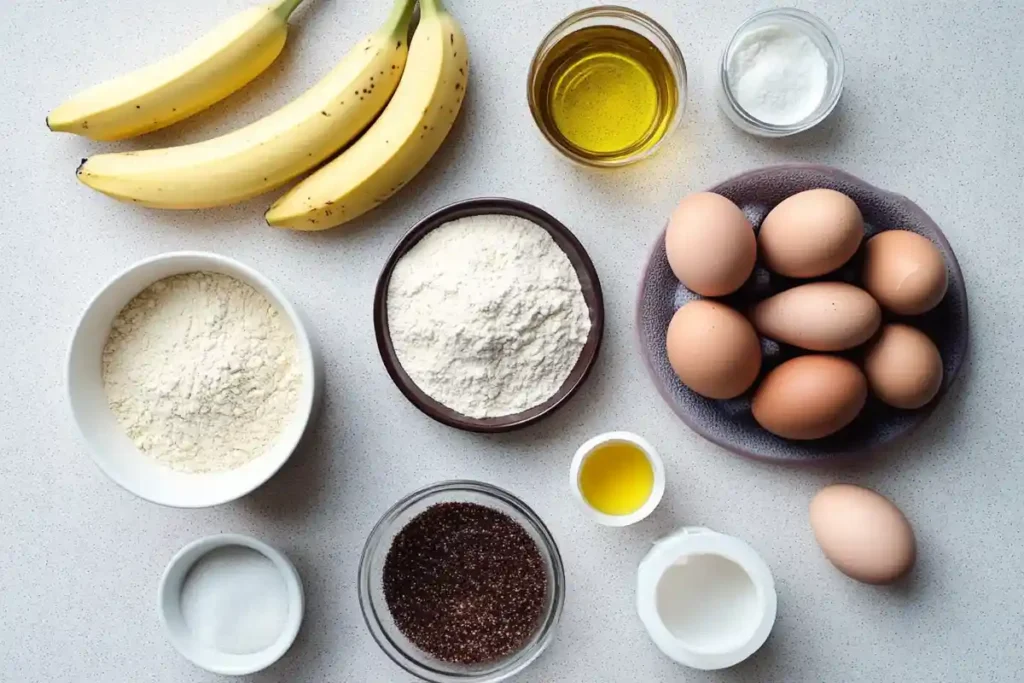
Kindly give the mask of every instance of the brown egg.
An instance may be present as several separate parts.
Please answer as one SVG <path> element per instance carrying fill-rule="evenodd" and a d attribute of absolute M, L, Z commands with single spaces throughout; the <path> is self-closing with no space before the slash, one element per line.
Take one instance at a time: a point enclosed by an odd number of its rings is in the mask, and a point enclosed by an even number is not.
<path fill-rule="evenodd" d="M 666 344 L 669 361 L 679 379 L 688 387 L 700 395 L 714 399 L 733 398 L 745 392 L 755 381 L 760 370 L 761 358 L 760 342 L 751 324 L 741 314 L 721 303 L 705 300 L 697 300 L 686 304 L 675 313 L 667 330 Z"/>
<path fill-rule="evenodd" d="M 930 240 L 915 233 L 903 230 L 889 230 L 876 235 L 867 242 L 863 272 L 863 285 L 883 307 L 895 313 L 905 315 L 918 315 L 934 308 L 944 297 L 948 285 L 946 265 L 940 252 Z"/>
<path fill-rule="evenodd" d="M 756 239 L 751 225 L 743 213 L 733 202 L 718 194 L 703 192 L 686 196 L 673 212 L 666 231 L 665 246 L 669 263 L 676 277 L 691 291 L 704 296 L 722 296 L 737 291 L 752 273 L 756 259 Z"/>
<path fill-rule="evenodd" d="M 763 221 L 758 237 L 758 247 L 763 261 L 769 270 L 788 277 L 805 278 L 820 276 L 835 270 L 847 262 L 856 252 L 863 238 L 864 231 L 862 214 L 856 204 L 846 195 L 830 189 L 814 189 L 793 195 L 776 206 Z"/>
<path fill-rule="evenodd" d="M 903 513 L 888 499 L 871 490 L 847 484 L 838 484 L 826 487 L 815 496 L 810 505 L 810 523 L 817 542 L 830 562 L 843 573 L 858 581 L 871 584 L 883 584 L 892 582 L 910 570 L 916 558 L 916 544 L 913 530 Z"/>
<path fill-rule="evenodd" d="M 923 406 L 932 400 L 941 387 L 943 376 L 943 362 L 937 347 L 923 332 L 904 324 L 887 324 L 865 358 L 864 369 L 871 389 L 882 401 L 897 408 L 914 409 Z"/>
<path fill-rule="evenodd" d="M 851 362 L 835 356 L 819 355 L 808 355 L 792 359 L 775 368 L 762 380 L 753 397 L 752 410 L 754 418 L 763 428 L 781 437 L 796 440 L 807 440 L 821 438 L 837 432 L 855 419 L 863 407 L 867 396 L 867 382 L 859 368 Z"/>
<path fill-rule="evenodd" d="M 777 341 L 814 351 L 835 351 L 849 349 L 864 343 L 877 331 L 881 323 L 881 310 L 877 302 L 865 291 L 848 284 L 837 282 L 818 282 L 799 286 L 780 293 L 757 304 L 751 314 L 752 322 L 759 333 Z"/>

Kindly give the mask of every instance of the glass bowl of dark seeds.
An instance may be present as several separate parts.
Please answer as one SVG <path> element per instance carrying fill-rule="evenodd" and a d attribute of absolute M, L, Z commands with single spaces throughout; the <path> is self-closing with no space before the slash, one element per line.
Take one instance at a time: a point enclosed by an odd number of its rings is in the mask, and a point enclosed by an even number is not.
<path fill-rule="evenodd" d="M 564 568 L 555 541 L 541 519 L 522 501 L 498 487 L 474 481 L 450 481 L 431 485 L 406 496 L 385 513 L 368 538 L 359 565 L 359 598 L 363 616 L 375 641 L 393 661 L 408 672 L 424 680 L 439 683 L 490 683 L 511 677 L 532 663 L 551 641 L 563 607 L 565 588 Z"/>

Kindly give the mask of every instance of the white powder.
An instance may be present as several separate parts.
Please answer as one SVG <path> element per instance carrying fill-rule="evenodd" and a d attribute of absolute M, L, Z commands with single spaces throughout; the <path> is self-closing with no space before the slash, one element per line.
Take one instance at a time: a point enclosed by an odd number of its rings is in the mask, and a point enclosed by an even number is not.
<path fill-rule="evenodd" d="M 826 95 L 828 84 L 828 65 L 820 49 L 808 36 L 789 26 L 779 25 L 759 28 L 742 35 L 728 56 L 728 78 L 733 95 L 740 106 L 754 118 L 771 125 L 792 125 L 807 119 L 817 108 Z"/>
<path fill-rule="evenodd" d="M 187 472 L 221 471 L 238 467 L 266 452 L 295 412 L 302 377 L 296 363 L 296 342 L 290 326 L 263 295 L 239 280 L 222 274 L 199 272 L 173 276 L 157 282 L 136 296 L 116 317 L 103 352 L 103 379 L 110 408 L 137 448 L 171 468 Z"/>
<path fill-rule="evenodd" d="M 546 230 L 523 218 L 499 214 L 460 218 L 430 232 L 398 262 L 391 277 L 387 302 L 390 334 L 399 362 L 415 384 L 436 401 L 468 417 L 479 418 L 516 414 L 543 403 L 559 389 L 575 366 L 590 330 L 589 312 L 572 263 Z"/>
<path fill-rule="evenodd" d="M 247 547 L 225 546 L 211 551 L 200 558 L 190 570 L 183 581 L 180 602 L 182 617 L 195 639 L 202 645 L 220 652 L 234 654 L 247 654 L 259 652 L 274 644 L 283 630 L 289 613 L 288 593 L 284 578 L 273 561 L 257 551 Z"/>

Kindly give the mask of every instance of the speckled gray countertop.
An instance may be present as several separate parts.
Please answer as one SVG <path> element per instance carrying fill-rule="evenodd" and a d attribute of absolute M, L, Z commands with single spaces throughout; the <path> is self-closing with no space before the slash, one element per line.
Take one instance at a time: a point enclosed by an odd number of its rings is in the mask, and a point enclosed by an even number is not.
<path fill-rule="evenodd" d="M 46 132 L 44 114 L 74 90 L 171 51 L 251 0 L 143 2 L 8 0 L 0 9 L 6 51 L 0 99 L 3 275 L 0 386 L 0 679 L 3 683 L 214 681 L 179 656 L 163 636 L 155 612 L 156 581 L 172 553 L 197 536 L 225 531 L 249 532 L 281 548 L 294 560 L 304 580 L 309 605 L 300 639 L 281 663 L 246 682 L 404 682 L 410 680 L 379 651 L 361 621 L 354 583 L 361 543 L 380 514 L 402 494 L 438 479 L 479 478 L 518 493 L 541 514 L 562 547 L 569 582 L 566 607 L 555 643 L 519 680 L 528 683 L 697 682 L 1020 681 L 1024 675 L 1024 411 L 1020 200 L 1024 193 L 1024 15 L 1016 0 L 845 0 L 794 3 L 818 14 L 840 37 L 847 56 L 846 92 L 836 113 L 819 129 L 794 140 L 762 142 L 734 130 L 716 107 L 714 88 L 718 56 L 732 29 L 768 2 L 735 0 L 627 3 L 652 13 L 677 38 L 689 64 L 691 88 L 684 126 L 655 159 L 608 174 L 577 169 L 556 157 L 533 131 L 523 85 L 533 49 L 549 27 L 585 3 L 574 0 L 446 0 L 468 33 L 473 71 L 463 114 L 441 152 L 413 183 L 350 230 L 304 235 L 268 229 L 260 219 L 268 197 L 223 210 L 167 214 L 121 205 L 75 182 L 77 160 L 97 150 L 199 140 L 275 109 L 304 89 L 387 14 L 388 1 L 307 0 L 284 56 L 250 87 L 199 117 L 138 142 L 110 146 Z M 634 339 L 633 306 L 642 262 L 678 198 L 752 167 L 790 160 L 829 163 L 915 200 L 945 229 L 965 272 L 970 296 L 973 354 L 958 384 L 924 429 L 900 446 L 855 466 L 807 471 L 750 462 L 725 453 L 691 433 L 664 404 L 644 372 Z M 237 503 L 198 512 L 166 509 L 135 498 L 106 479 L 88 457 L 65 404 L 62 368 L 70 331 L 87 300 L 115 272 L 143 257 L 178 248 L 212 250 L 245 261 L 273 279 L 311 319 L 326 356 L 327 395 L 321 418 L 306 447 L 269 484 Z M 538 204 L 565 222 L 587 247 L 603 279 L 607 317 L 605 344 L 595 372 L 578 396 L 554 418 L 522 433 L 493 437 L 461 433 L 432 422 L 409 404 L 390 381 L 376 351 L 371 322 L 372 290 L 386 255 L 413 221 L 447 202 L 480 195 L 507 195 Z M 774 570 L 779 596 L 779 622 L 762 652 L 733 670 L 710 674 L 679 668 L 658 653 L 634 615 L 633 572 L 651 541 L 678 526 L 699 524 L 745 538 Z M 818 487 L 839 480 L 868 484 L 890 496 L 913 521 L 921 555 L 911 580 L 897 588 L 859 586 L 832 569 L 814 546 L 806 506 Z M 654 518 L 625 531 L 597 527 L 576 510 L 566 488 L 566 467 L 577 444 L 610 428 L 642 433 L 666 456 L 669 490 Z"/>

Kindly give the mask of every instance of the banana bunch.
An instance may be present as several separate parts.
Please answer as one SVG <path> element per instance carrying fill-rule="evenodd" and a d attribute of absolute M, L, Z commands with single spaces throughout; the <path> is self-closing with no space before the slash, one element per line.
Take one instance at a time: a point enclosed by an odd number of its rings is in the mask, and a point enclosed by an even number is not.
<path fill-rule="evenodd" d="M 344 148 L 344 152 L 302 181 L 270 207 L 265 217 L 270 225 L 302 230 L 321 230 L 339 225 L 381 204 L 416 175 L 439 148 L 451 128 L 463 101 L 468 77 L 468 48 L 460 27 L 437 0 L 419 0 L 421 17 L 410 46 L 407 40 L 415 0 L 396 0 L 391 15 L 381 28 L 357 44 L 326 77 L 291 103 L 262 119 L 220 137 L 193 144 L 161 149 L 96 155 L 84 160 L 76 173 L 81 182 L 114 198 L 156 208 L 194 209 L 228 205 L 265 193 L 315 168 Z M 150 67 L 147 91 L 136 73 L 100 87 L 100 95 L 79 96 L 77 109 L 64 104 L 48 117 L 49 127 L 112 139 L 170 124 L 226 95 L 228 82 L 239 88 L 259 64 L 239 65 L 239 51 L 250 50 L 250 62 L 257 53 L 249 37 L 241 47 L 239 27 L 230 21 L 178 56 Z M 284 45 L 284 32 L 273 32 L 274 37 L 256 40 L 268 65 Z M 259 11 L 279 19 L 285 33 L 287 18 L 301 0 L 284 0 Z M 247 32 L 268 31 L 258 20 Z M 103 119 L 98 112 L 115 112 Z M 97 121 L 105 123 L 101 134 Z"/>
<path fill-rule="evenodd" d="M 273 226 L 304 230 L 321 230 L 337 226 L 362 214 L 383 202 L 408 182 L 423 168 L 438 149 L 453 125 L 464 97 L 468 73 L 468 48 L 459 24 L 441 8 L 439 0 L 420 0 L 421 19 L 410 46 L 408 67 L 391 101 L 374 124 L 351 146 L 335 159 L 297 185 L 272 205 L 266 214 L 266 221 Z"/>

